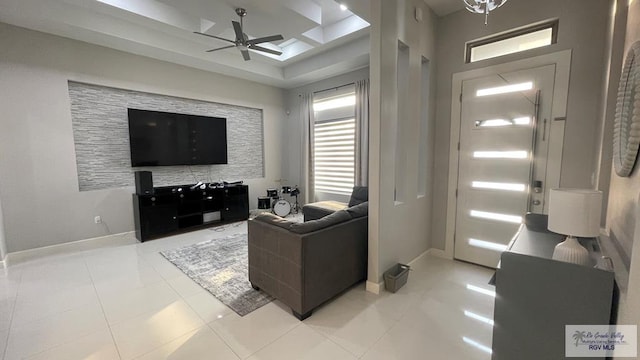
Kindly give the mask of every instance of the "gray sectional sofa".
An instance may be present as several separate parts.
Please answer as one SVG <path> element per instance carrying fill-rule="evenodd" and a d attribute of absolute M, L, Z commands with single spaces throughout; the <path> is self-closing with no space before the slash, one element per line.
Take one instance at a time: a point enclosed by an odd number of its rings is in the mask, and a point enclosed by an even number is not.
<path fill-rule="evenodd" d="M 303 320 L 312 314 L 313 309 L 357 283 L 365 279 L 367 270 L 368 220 L 368 201 L 354 206 L 332 212 L 318 219 L 298 223 L 292 222 L 269 213 L 259 215 L 248 222 L 249 264 L 249 279 L 253 287 L 264 291 L 290 307 L 297 318 Z"/>

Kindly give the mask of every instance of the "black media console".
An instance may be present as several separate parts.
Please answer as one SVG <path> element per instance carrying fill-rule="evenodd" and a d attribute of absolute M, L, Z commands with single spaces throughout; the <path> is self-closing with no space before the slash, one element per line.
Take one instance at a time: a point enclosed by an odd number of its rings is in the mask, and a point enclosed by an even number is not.
<path fill-rule="evenodd" d="M 136 236 L 140 241 L 144 241 L 176 233 L 194 230 L 208 226 L 236 221 L 247 220 L 249 215 L 248 192 L 248 185 L 236 185 L 217 187 L 211 184 L 203 184 L 199 186 L 192 185 L 161 187 L 153 188 L 153 194 L 133 194 L 133 201 Z"/>

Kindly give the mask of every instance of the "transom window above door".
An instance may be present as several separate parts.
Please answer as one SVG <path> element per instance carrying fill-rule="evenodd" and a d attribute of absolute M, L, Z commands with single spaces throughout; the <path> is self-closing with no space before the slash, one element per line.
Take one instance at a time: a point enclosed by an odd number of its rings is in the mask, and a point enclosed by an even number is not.
<path fill-rule="evenodd" d="M 479 61 L 529 50 L 557 43 L 557 39 L 558 19 L 531 25 L 521 28 L 494 35 L 484 38 L 471 41 L 466 43 L 465 56 L 466 63 L 471 63 Z"/>

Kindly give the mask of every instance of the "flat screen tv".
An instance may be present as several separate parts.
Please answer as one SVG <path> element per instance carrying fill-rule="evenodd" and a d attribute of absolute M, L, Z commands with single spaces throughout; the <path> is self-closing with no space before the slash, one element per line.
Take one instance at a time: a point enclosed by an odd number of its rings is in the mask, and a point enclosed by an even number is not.
<path fill-rule="evenodd" d="M 128 108 L 128 114 L 131 160 L 132 167 L 151 166 L 192 165 L 227 164 L 227 145 L 226 118 L 212 117 L 134 109 Z"/>

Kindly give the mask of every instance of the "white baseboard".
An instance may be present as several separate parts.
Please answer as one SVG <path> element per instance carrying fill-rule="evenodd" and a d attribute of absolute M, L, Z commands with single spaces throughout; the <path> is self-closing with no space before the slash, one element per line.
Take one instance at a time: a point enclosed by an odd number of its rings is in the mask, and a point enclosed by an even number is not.
<path fill-rule="evenodd" d="M 412 266 L 416 262 L 425 256 L 431 255 L 437 257 L 447 259 L 451 259 L 451 257 L 447 256 L 445 251 L 440 249 L 430 248 L 419 255 L 408 263 L 407 265 Z"/>
<path fill-rule="evenodd" d="M 421 259 L 423 257 L 428 255 L 431 249 L 429 249 L 425 251 L 412 260 L 406 264 L 412 267 L 414 263 Z"/>
<path fill-rule="evenodd" d="M 32 249 L 9 253 L 1 263 L 6 267 L 12 265 L 40 257 L 65 253 L 90 250 L 106 247 L 124 245 L 134 244 L 138 242 L 133 236 L 128 236 L 135 232 L 125 232 L 122 233 L 75 241 L 66 243 L 53 245 Z"/>
<path fill-rule="evenodd" d="M 445 251 L 440 249 L 431 248 L 425 253 L 428 253 L 430 255 L 441 258 L 450 260 L 453 258 L 452 257 L 447 255 Z"/>
<path fill-rule="evenodd" d="M 367 280 L 366 283 L 366 291 L 377 295 L 380 294 L 381 289 L 382 287 L 382 283 L 378 283 Z"/>
<path fill-rule="evenodd" d="M 418 261 L 425 256 L 429 255 L 441 258 L 448 259 L 452 259 L 447 256 L 444 250 L 430 248 L 422 253 L 412 260 L 406 264 L 412 267 Z M 376 294 L 380 294 L 384 284 L 384 282 L 380 282 L 378 283 L 367 280 L 366 283 L 366 291 Z"/>

